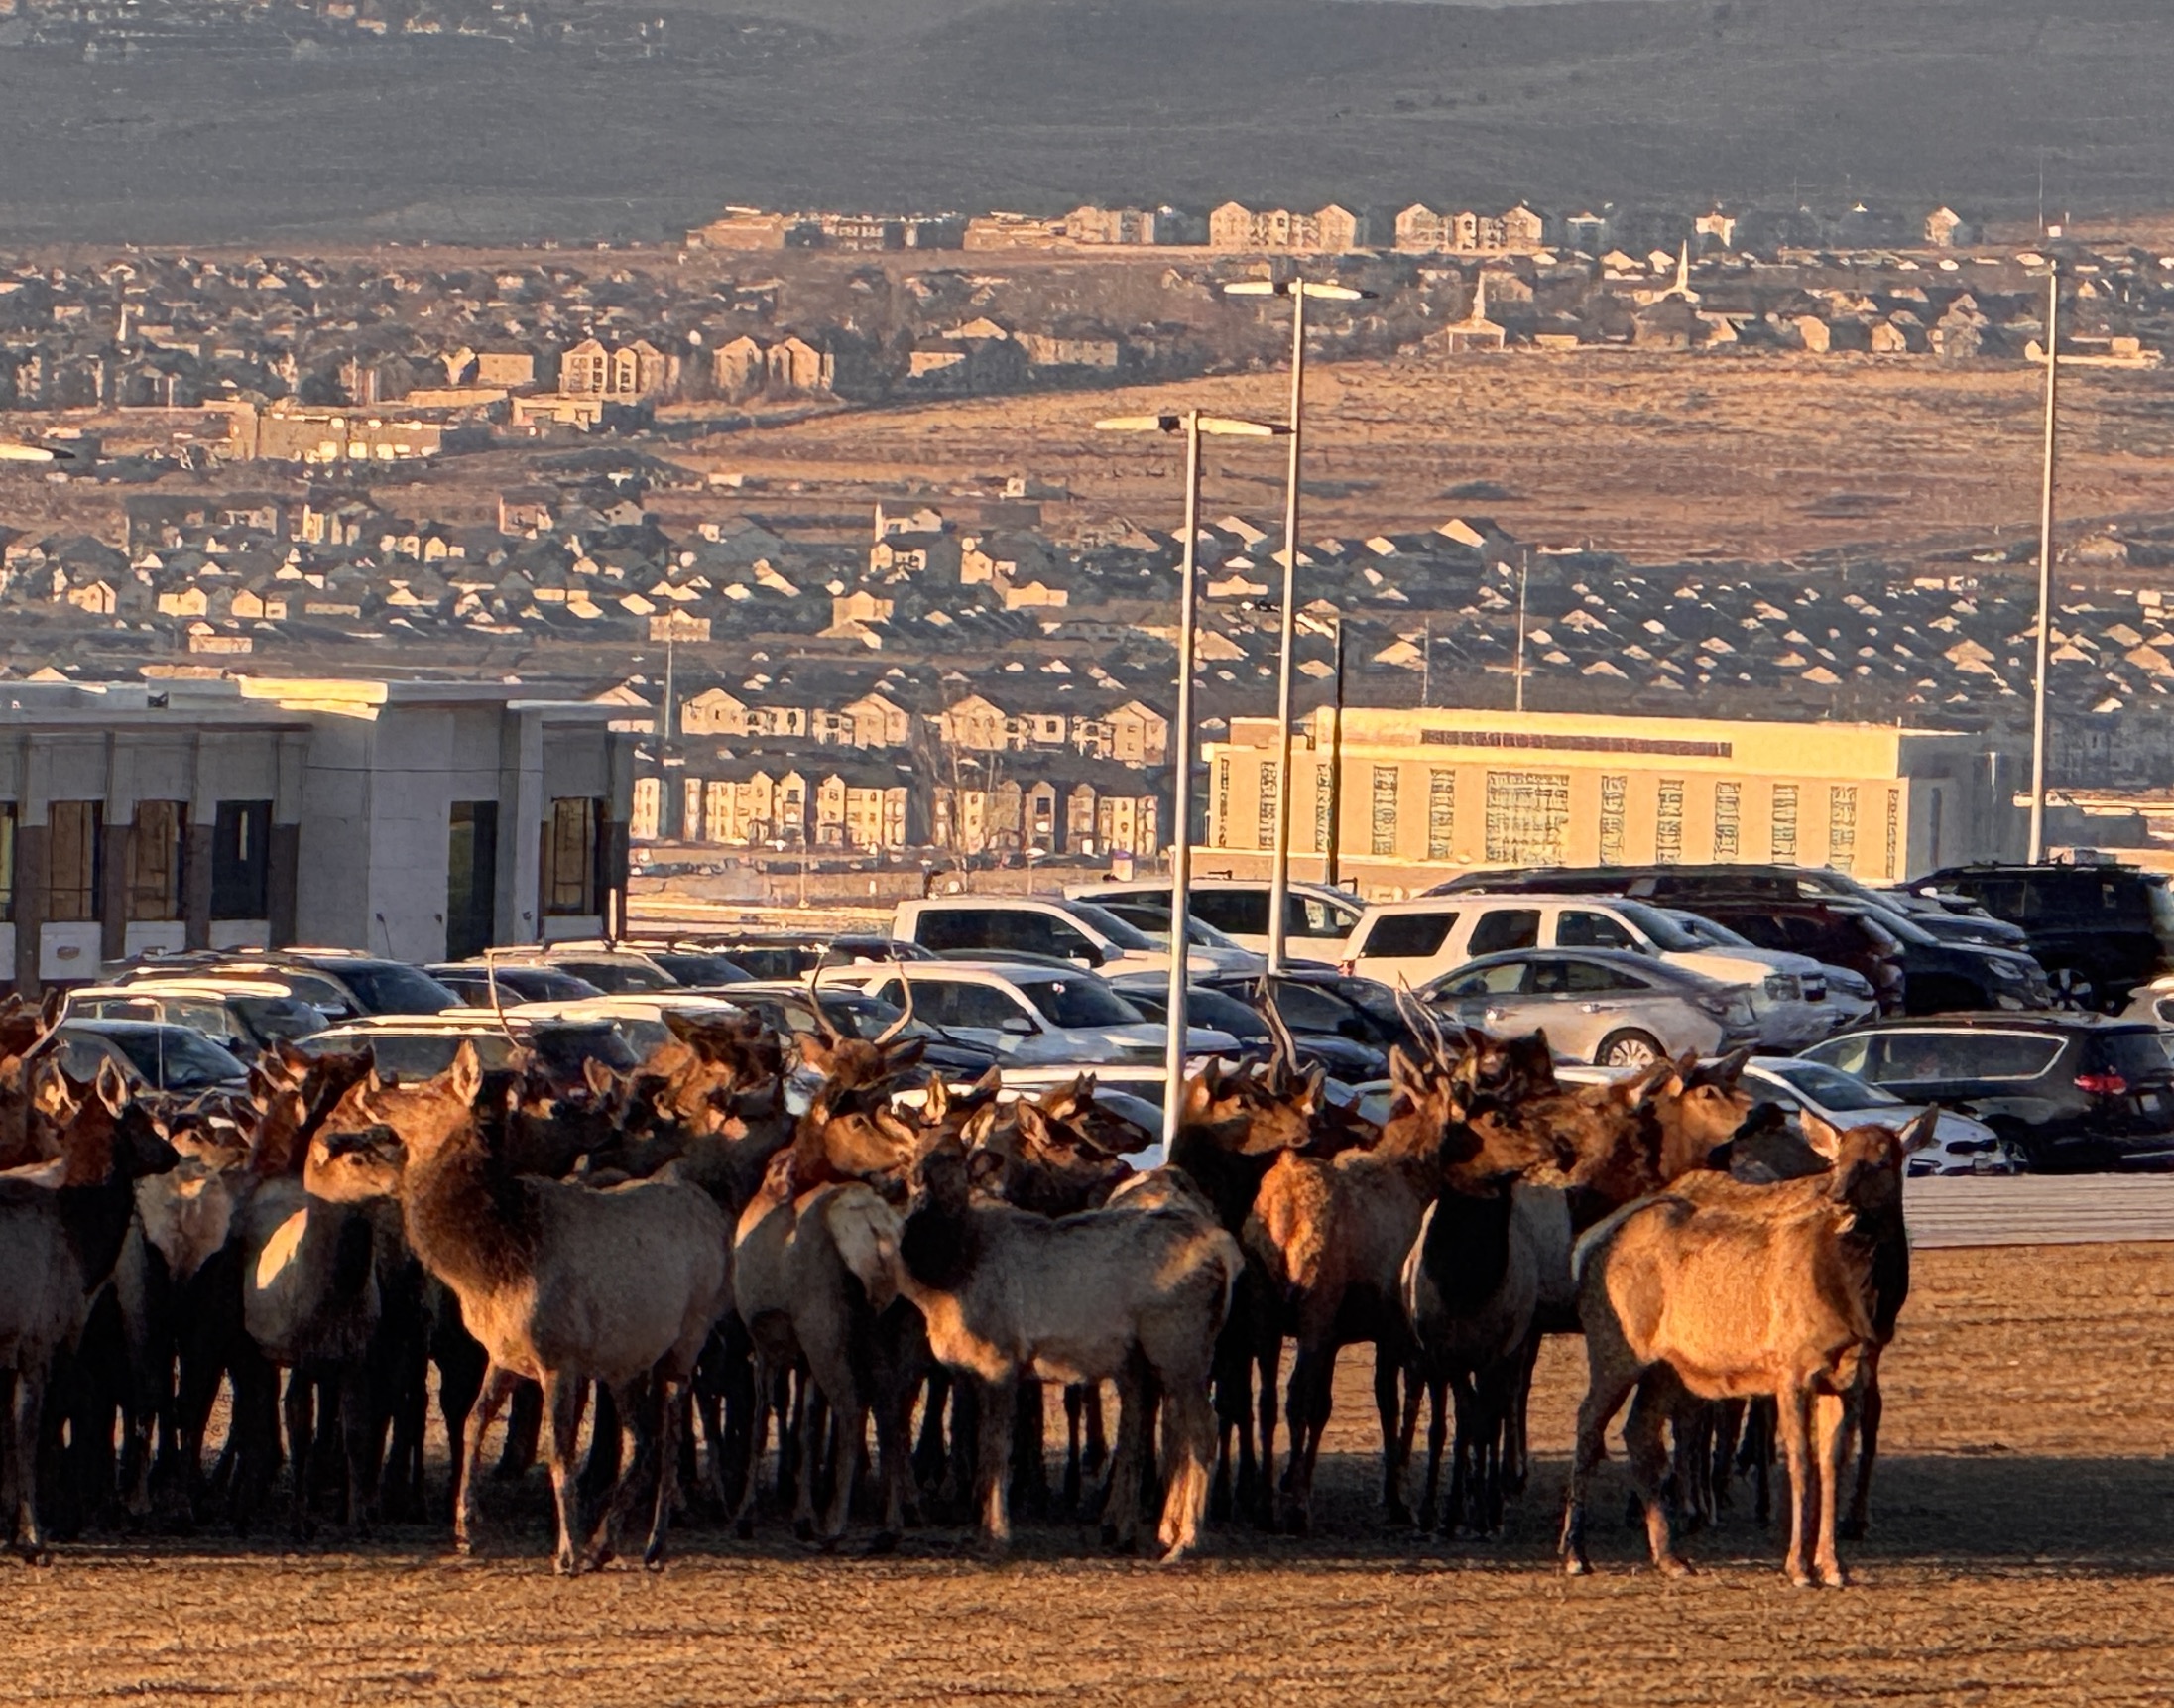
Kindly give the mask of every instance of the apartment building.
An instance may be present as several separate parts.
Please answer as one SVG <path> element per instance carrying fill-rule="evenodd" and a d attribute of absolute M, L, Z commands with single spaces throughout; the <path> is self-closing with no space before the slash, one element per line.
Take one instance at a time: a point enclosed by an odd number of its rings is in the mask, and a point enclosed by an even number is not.
<path fill-rule="evenodd" d="M 1317 711 L 1293 751 L 1293 843 L 1301 876 L 1312 876 L 1333 849 L 1342 879 L 1372 896 L 1413 893 L 1465 869 L 1559 864 L 1771 862 L 1837 867 L 1878 884 L 1960 861 L 2019 855 L 2024 823 L 2013 797 L 2027 776 L 2026 762 L 2001 736 L 1913 730 L 1891 725 L 1786 723 L 1423 708 Z M 1208 744 L 1205 836 L 1195 855 L 1200 870 L 1254 877 L 1268 872 L 1277 816 L 1275 727 L 1270 719 L 1234 719 L 1230 741 Z"/>

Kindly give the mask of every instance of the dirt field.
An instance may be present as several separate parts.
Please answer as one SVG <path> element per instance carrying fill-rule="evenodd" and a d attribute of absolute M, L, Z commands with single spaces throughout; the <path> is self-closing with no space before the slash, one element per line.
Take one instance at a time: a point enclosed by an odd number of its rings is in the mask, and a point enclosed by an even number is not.
<path fill-rule="evenodd" d="M 1983 543 L 1994 528 L 2035 536 L 2041 448 L 2040 376 L 2020 364 L 1960 367 L 1859 356 L 1700 356 L 1602 351 L 1317 365 L 1308 372 L 1307 536 L 1425 528 L 1456 514 L 1494 516 L 1519 538 L 1553 546 L 1587 542 L 1653 561 L 1683 555 L 1767 559 L 1857 543 L 1898 554 L 1913 544 Z M 749 503 L 790 506 L 779 488 L 817 496 L 841 488 L 964 490 L 1017 473 L 1066 483 L 1086 519 L 1128 516 L 1145 526 L 1174 530 L 1182 509 L 1175 446 L 1148 435 L 1095 433 L 1095 419 L 1189 407 L 1276 421 L 1287 411 L 1288 375 L 1272 372 L 1115 392 L 1035 395 L 835 415 L 709 439 L 687 460 L 770 479 L 774 493 Z M 2064 386 L 2061 514 L 2070 521 L 2165 509 L 2160 457 L 2174 451 L 2174 420 L 2163 375 L 2091 370 Z M 1285 453 L 1277 446 L 1223 440 L 1209 454 L 1202 506 L 1210 519 L 1238 512 L 1269 527 L 1280 514 Z"/>
<path fill-rule="evenodd" d="M 565 1585 L 548 1576 L 538 1488 L 489 1495 L 489 1560 L 450 1564 L 436 1531 L 408 1530 L 359 1552 L 192 1542 L 68 1547 L 51 1570 L 0 1567 L 0 1701 L 218 1698 L 271 1702 L 824 1703 L 849 1701 L 1498 1703 L 2163 1702 L 2174 1689 L 2174 1334 L 2168 1247 L 1925 1253 L 1888 1376 L 1888 1442 L 1872 1538 L 1848 1552 L 1860 1587 L 1841 1595 L 1789 1591 L 1777 1573 L 1778 1543 L 1738 1514 L 1691 1545 L 1702 1574 L 1671 1585 L 1638 1568 L 1634 1537 L 1614 1523 L 1621 1483 L 1604 1482 L 1593 1579 L 1571 1582 L 1555 1573 L 1550 1538 L 1580 1372 L 1571 1347 L 1550 1347 L 1536 1403 L 1535 1437 L 1547 1456 L 1507 1539 L 1488 1545 L 1389 1535 L 1374 1518 L 1365 1358 L 1346 1357 L 1321 1536 L 1304 1544 L 1218 1532 L 1206 1560 L 1169 1571 L 1105 1557 L 1066 1528 L 1027 1531 L 1013 1563 L 993 1568 L 964 1557 L 955 1531 L 921 1532 L 894 1559 L 812 1558 L 778 1536 L 752 1546 L 690 1527 L 662 1578 L 627 1569 Z"/>

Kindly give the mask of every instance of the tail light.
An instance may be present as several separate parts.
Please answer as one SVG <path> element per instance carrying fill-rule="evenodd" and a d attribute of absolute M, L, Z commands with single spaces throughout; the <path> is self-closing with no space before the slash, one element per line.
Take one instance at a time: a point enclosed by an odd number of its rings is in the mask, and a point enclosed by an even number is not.
<path fill-rule="evenodd" d="M 2109 1070 L 2102 1072 L 2078 1074 L 2073 1082 L 2078 1089 L 2090 1095 L 2107 1096 L 2124 1096 L 2129 1090 L 2128 1082 L 2118 1072 Z"/>

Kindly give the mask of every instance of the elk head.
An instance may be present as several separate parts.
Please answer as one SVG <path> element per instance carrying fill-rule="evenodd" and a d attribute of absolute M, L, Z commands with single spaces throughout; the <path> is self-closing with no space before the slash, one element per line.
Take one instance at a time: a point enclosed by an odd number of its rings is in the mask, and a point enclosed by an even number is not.
<path fill-rule="evenodd" d="M 1904 1159 L 1934 1142 L 1940 1113 L 1938 1105 L 1927 1107 L 1899 1132 L 1874 1124 L 1842 1130 L 1807 1109 L 1799 1113 L 1799 1126 L 1807 1143 L 1827 1161 L 1832 1173 L 1827 1195 L 1862 1212 L 1886 1207 L 1899 1201 Z"/>
<path fill-rule="evenodd" d="M 472 1132 L 486 1077 L 472 1040 L 463 1039 L 450 1064 L 437 1076 L 411 1086 L 386 1086 L 372 1069 L 366 1078 L 350 1087 L 323 1126 L 328 1138 L 367 1132 L 372 1129 L 386 1129 L 399 1141 L 409 1162 L 430 1159 Z"/>

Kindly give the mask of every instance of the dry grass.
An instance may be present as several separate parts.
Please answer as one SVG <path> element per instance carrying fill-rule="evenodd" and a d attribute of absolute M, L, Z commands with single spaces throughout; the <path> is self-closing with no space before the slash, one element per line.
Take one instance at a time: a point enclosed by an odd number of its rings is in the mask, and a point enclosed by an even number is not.
<path fill-rule="evenodd" d="M 1309 382 L 1306 526 L 1309 536 L 1429 526 L 1455 513 L 1493 515 L 1522 539 L 1556 545 L 1587 541 L 1647 559 L 1692 554 L 1770 559 L 1852 543 L 1893 549 L 1930 540 L 1982 540 L 1996 526 L 2035 534 L 2040 452 L 2039 375 L 2019 364 L 1947 367 L 1924 360 L 1595 352 L 1315 366 Z M 1149 437 L 1093 433 L 1096 418 L 1187 406 L 1275 420 L 1286 410 L 1287 377 L 1266 373 L 1110 393 L 1045 394 L 834 415 L 708 440 L 695 460 L 819 495 L 926 481 L 940 493 L 1017 472 L 1068 483 L 1083 518 L 1129 515 L 1148 527 L 1175 528 L 1180 506 L 1174 448 Z M 2092 371 L 2067 388 L 2062 513 L 2077 518 L 2164 508 L 2155 459 L 2174 449 L 2174 423 L 2159 375 Z M 1211 452 L 1203 505 L 1210 518 L 1238 511 L 1266 524 L 1281 513 L 1282 450 L 1224 441 Z M 1450 498 L 1452 488 L 1485 480 L 1513 498 Z"/>
<path fill-rule="evenodd" d="M 498 1494 L 494 1560 L 448 1564 L 437 1532 L 418 1529 L 359 1552 L 181 1542 L 69 1549 L 50 1572 L 0 1571 L 9 1620 L 0 1700 L 224 1697 L 251 1701 L 769 1703 L 988 1701 L 1267 1702 L 1743 1703 L 1881 1700 L 2142 1703 L 2174 1692 L 2174 1542 L 2169 1539 L 2174 1343 L 2163 1247 L 1926 1253 L 1889 1372 L 1889 1451 L 1874 1538 L 1853 1551 L 1862 1587 L 1844 1596 L 1790 1592 L 1777 1574 L 1778 1544 L 1739 1514 L 1691 1544 L 1705 1571 L 1677 1586 L 1637 1568 L 1633 1536 L 1601 1522 L 1593 1580 L 1556 1576 L 1549 1540 L 1580 1373 L 1573 1346 L 1550 1347 L 1536 1403 L 1535 1436 L 1548 1456 L 1504 1542 L 1447 1544 L 1387 1534 L 1373 1518 L 1366 1359 L 1346 1357 L 1318 1538 L 1305 1544 L 1218 1533 L 1209 1559 L 1171 1572 L 1104 1557 L 1065 1528 L 1028 1531 L 1015 1563 L 993 1569 L 961 1556 L 955 1532 L 925 1531 L 893 1561 L 810 1558 L 774 1538 L 752 1548 L 691 1527 L 665 1576 L 623 1571 L 569 1585 L 549 1579 L 534 1479 L 515 1520 Z M 1596 1512 L 1611 1516 L 1620 1485 L 1608 1482 Z"/>

